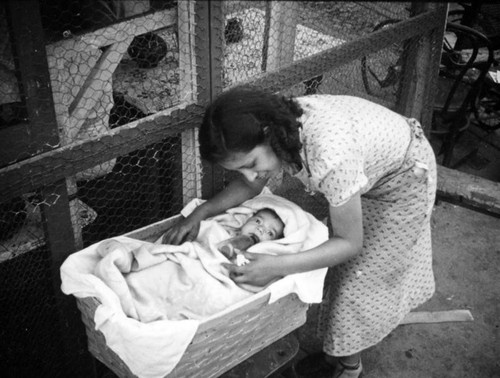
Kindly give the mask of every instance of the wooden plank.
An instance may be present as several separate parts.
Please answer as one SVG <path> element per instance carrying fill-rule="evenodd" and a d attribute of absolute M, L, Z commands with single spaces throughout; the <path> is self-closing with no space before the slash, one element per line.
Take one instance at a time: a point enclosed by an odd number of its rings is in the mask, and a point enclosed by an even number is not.
<path fill-rule="evenodd" d="M 198 104 L 193 104 L 183 109 L 170 109 L 114 129 L 105 134 L 82 141 L 78 141 L 1 169 L 0 170 L 0 197 L 5 200 L 50 184 L 58 180 L 75 175 L 76 173 L 103 163 L 117 157 L 148 146 L 170 136 L 176 135 L 192 125 L 199 125 L 204 108 Z"/>
<path fill-rule="evenodd" d="M 92 67 L 96 65 L 102 53 L 99 49 L 89 48 L 83 51 L 56 49 L 51 49 L 49 44 L 46 49 L 52 88 L 52 94 L 56 116 L 59 127 L 61 144 L 65 145 L 73 141 L 76 132 L 72 133 L 74 119 L 70 118 L 69 113 L 69 109 L 77 94 L 85 84 L 85 80 L 92 71 Z"/>
<path fill-rule="evenodd" d="M 102 101 L 103 96 L 108 90 L 108 86 L 111 90 L 110 82 L 115 70 L 132 41 L 133 37 L 130 37 L 124 41 L 115 43 L 108 47 L 99 59 L 86 78 L 84 84 L 69 106 L 68 111 L 70 118 L 70 129 L 66 131 L 69 140 L 73 140 L 80 131 L 81 127 L 88 117 L 89 112 L 93 110 L 98 102 Z M 66 125 L 60 125 L 63 127 Z"/>
<path fill-rule="evenodd" d="M 43 31 L 38 1 L 32 1 L 21 4 L 11 1 L 9 4 L 12 27 L 12 34 L 17 51 L 17 55 L 26 106 L 30 123 L 27 128 L 29 132 L 29 141 L 38 148 L 41 153 L 49 147 L 53 148 L 59 145 L 59 138 L 58 127 L 52 94 L 49 68 L 45 54 L 45 43 L 43 39 Z M 75 248 L 75 237 L 72 226 L 71 217 L 69 217 L 69 223 L 65 223 L 64 220 L 51 217 L 49 212 L 46 222 L 55 223 L 61 232 L 71 233 L 71 237 L 67 241 L 67 248 Z M 58 196 L 62 198 L 57 205 L 69 212 L 68 188 L 64 185 L 58 188 Z M 17 192 L 18 196 L 29 191 Z M 62 177 L 60 181 L 65 182 Z M 26 153 L 24 150 L 19 152 Z M 56 279 L 60 276 L 57 274 Z"/>
<path fill-rule="evenodd" d="M 228 14 L 241 11 L 252 8 L 256 8 L 264 10 L 268 1 L 266 0 L 262 1 L 254 0 L 250 1 L 246 0 L 232 0 L 230 1 L 224 1 L 222 2 L 224 14 Z"/>
<path fill-rule="evenodd" d="M 41 197 L 43 200 L 41 203 L 42 217 L 45 236 L 50 248 L 53 267 L 54 279 L 54 283 L 58 293 L 60 290 L 60 279 L 59 268 L 67 257 L 72 253 L 76 251 L 70 210 L 68 205 L 69 199 L 68 199 L 65 180 L 60 181 L 46 187 L 41 192 Z"/>
<path fill-rule="evenodd" d="M 69 363 L 75 368 L 81 369 L 83 376 L 92 377 L 95 368 L 89 354 L 81 352 L 86 350 L 84 341 L 79 335 L 83 334 L 84 328 L 73 298 L 68 297 L 61 292 L 60 266 L 69 255 L 76 250 L 70 210 L 65 179 L 43 189 L 41 194 L 44 201 L 41 205 L 45 238 L 50 251 L 52 274 L 51 280 L 57 305 L 56 310 L 59 316 L 59 323 L 62 345 L 68 356 L 74 356 L 68 359 Z"/>
<path fill-rule="evenodd" d="M 404 52 L 403 75 L 400 80 L 400 85 L 397 100 L 396 111 L 408 117 L 418 119 L 422 124 L 425 131 L 430 130 L 430 124 L 432 117 L 432 108 L 434 84 L 437 79 L 439 71 L 439 60 L 441 56 L 441 52 L 440 48 L 432 48 L 436 46 L 440 47 L 442 43 L 443 38 L 447 12 L 447 5 L 446 3 L 435 6 L 428 3 L 412 3 L 412 14 L 419 14 L 434 7 L 441 17 L 440 26 L 425 34 L 419 38 L 412 38 L 406 46 L 406 51 Z"/>
<path fill-rule="evenodd" d="M 210 14 L 209 25 L 208 24 L 210 33 L 208 42 L 210 47 L 209 51 L 210 73 L 209 79 L 210 85 L 210 101 L 213 101 L 223 90 L 223 62 L 221 58 L 224 54 L 224 41 L 225 21 L 222 6 L 223 1 L 211 1 L 209 9 Z M 211 164 L 211 170 L 203 169 L 204 175 L 204 179 L 210 171 L 210 184 L 211 194 L 208 196 L 202 182 L 202 198 L 208 198 L 221 191 L 225 185 L 224 179 L 225 171 L 217 164 Z M 203 84 L 201 81 L 198 90 L 202 88 Z M 204 64 L 201 60 L 199 64 Z M 197 33 L 201 30 L 197 29 Z"/>
<path fill-rule="evenodd" d="M 471 321 L 475 320 L 469 310 L 449 310 L 447 311 L 420 311 L 412 312 L 408 313 L 405 317 L 400 323 L 400 325 L 406 324 L 410 324 L 425 323 L 425 324 L 432 323 L 455 322 Z"/>
<path fill-rule="evenodd" d="M 47 55 L 58 55 L 62 52 L 70 50 L 79 51 L 85 51 L 91 48 L 95 49 L 116 43 L 123 42 L 132 37 L 148 32 L 175 25 L 177 21 L 177 17 L 176 8 L 173 8 L 143 15 L 135 18 L 118 23 L 69 39 L 60 40 L 47 46 Z"/>
<path fill-rule="evenodd" d="M 195 62 L 195 7 L 193 2 L 184 2 L 178 3 L 178 17 L 179 59 L 180 77 L 179 84 L 181 101 L 188 103 L 192 103 L 196 101 L 196 90 L 198 85 L 196 72 L 197 68 Z M 201 197 L 201 163 L 199 153 L 197 134 L 197 128 L 192 128 L 182 133 L 182 141 L 181 145 L 182 157 L 182 178 L 183 204 L 186 205 L 191 199 Z"/>
<path fill-rule="evenodd" d="M 274 71 L 293 62 L 295 40 L 298 15 L 298 3 L 289 1 L 269 1 L 266 6 L 266 24 L 270 24 L 265 29 L 263 53 L 263 71 Z"/>
<path fill-rule="evenodd" d="M 4 144 L 17 144 L 17 142 L 7 139 L 10 134 L 25 134 L 26 124 L 15 125 L 0 133 L 2 153 L 2 161 L 17 161 L 28 153 L 39 153 L 52 149 L 59 141 L 52 100 L 50 80 L 44 49 L 43 33 L 34 32 L 34 30 L 42 30 L 41 22 L 37 14 L 39 10 L 38 3 L 34 1 L 26 2 L 8 1 L 11 25 L 11 36 L 15 53 L 15 59 L 20 76 L 21 96 L 25 101 L 29 121 L 30 119 L 28 138 L 18 144 L 19 148 L 27 144 L 31 147 L 27 150 L 18 150 L 9 148 L 3 149 Z"/>
<path fill-rule="evenodd" d="M 136 239 L 150 242 L 154 242 L 164 233 L 177 222 L 182 218 L 180 214 L 157 222 L 143 227 L 132 231 L 123 235 L 124 236 Z"/>
<path fill-rule="evenodd" d="M 112 75 L 134 37 L 130 37 L 124 41 L 112 44 L 103 52 L 93 47 L 84 52 L 79 52 L 63 50 L 49 50 L 59 54 L 59 56 L 47 56 L 50 68 L 56 117 L 60 136 L 60 144 L 66 145 L 77 139 L 87 139 L 89 134 L 96 135 L 108 129 L 109 112 L 112 106 Z M 115 163 L 114 159 L 79 174 L 85 178 L 103 175 L 107 172 L 111 171 Z M 81 248 L 83 243 L 81 234 L 82 230 L 75 218 L 73 225 L 75 235 L 76 247 Z M 73 195 L 77 192 L 76 177 L 67 177 L 68 195 Z M 72 213 L 79 213 L 75 202 L 70 203 Z M 86 129 L 81 129 L 85 123 Z"/>
<path fill-rule="evenodd" d="M 207 2 L 197 1 L 195 9 L 196 18 L 195 39 L 195 53 L 197 76 L 197 83 L 198 103 L 206 105 L 214 99 L 223 91 L 223 82 L 222 77 L 223 73 L 222 58 L 224 55 L 224 33 L 225 19 L 223 11 L 222 1 L 213 1 Z M 203 162 L 203 173 L 201 186 L 202 198 L 208 198 L 212 196 L 223 188 L 223 171 L 219 166 Z"/>
<path fill-rule="evenodd" d="M 39 4 L 37 0 L 23 2 L 9 1 L 9 7 L 14 41 L 14 45 L 17 49 L 17 56 L 28 116 L 31 121 L 29 127 L 32 143 L 38 145 L 42 151 L 59 143 L 58 127 L 53 103 L 48 64 L 46 58 Z M 59 343 L 61 352 L 65 352 L 67 364 L 66 371 L 78 369 L 82 376 L 93 376 L 94 366 L 89 354 L 85 353 L 85 346 L 78 334 L 78 329 L 83 333 L 83 329 L 74 300 L 67 297 L 60 290 L 61 281 L 59 268 L 69 253 L 75 250 L 75 238 L 70 210 L 66 181 L 63 177 L 54 184 L 41 190 L 41 197 L 43 201 L 41 205 L 45 239 L 48 246 L 50 261 L 50 270 L 47 275 L 51 278 L 53 290 L 53 298 L 56 304 L 57 322 L 60 338 Z"/>
<path fill-rule="evenodd" d="M 424 35 L 433 29 L 441 27 L 441 13 L 437 10 L 431 10 L 417 16 L 367 35 L 360 38 L 329 49 L 310 57 L 305 58 L 281 69 L 279 71 L 266 73 L 250 80 L 247 83 L 275 92 L 283 90 L 312 77 L 320 75 L 341 65 L 362 58 L 362 57 L 388 47 L 393 44 L 404 41 L 413 37 Z"/>
<path fill-rule="evenodd" d="M 195 30 L 195 35 L 198 36 L 201 31 L 206 27 L 208 27 L 209 34 L 197 40 L 196 44 L 202 43 L 201 47 L 206 47 L 208 42 L 208 50 L 197 49 L 197 59 L 201 58 L 197 63 L 198 68 L 208 59 L 210 69 L 209 76 L 204 79 L 210 82 L 209 100 L 212 101 L 223 91 L 223 65 L 222 58 L 224 55 L 224 41 L 225 21 L 223 12 L 222 1 L 211 1 L 208 6 L 209 18 L 207 24 L 202 27 Z M 199 86 L 198 90 L 202 90 L 203 81 L 203 77 L 200 77 Z M 208 51 L 208 56 L 204 56 L 204 51 Z M 199 23 L 197 17 L 197 28 Z"/>
<path fill-rule="evenodd" d="M 491 181 L 480 177 L 441 166 L 438 167 L 437 195 L 444 199 L 450 199 L 496 215 L 500 215 L 500 183 Z"/>
<path fill-rule="evenodd" d="M 424 101 L 422 111 L 419 119 L 423 127 L 425 134 L 429 137 L 432 122 L 434 98 L 438 86 L 437 84 L 437 80 L 439 76 L 439 68 L 442 52 L 442 43 L 444 36 L 447 13 L 448 13 L 448 3 L 437 3 L 432 4 L 435 9 L 443 15 L 442 26 L 431 30 L 428 36 L 429 42 L 431 44 L 429 54 L 429 64 L 430 70 L 424 78 L 426 87 Z"/>
<path fill-rule="evenodd" d="M 220 66 L 220 47 L 212 46 L 211 57 L 208 61 L 199 57 L 204 45 L 208 44 L 207 36 L 211 29 L 198 23 L 196 37 L 197 71 L 201 94 L 198 100 L 198 105 L 190 105 L 184 110 L 171 110 L 179 113 L 169 116 L 171 109 L 115 129 L 101 136 L 70 144 L 48 153 L 43 154 L 0 170 L 0 195 L 7 199 L 19 194 L 24 193 L 105 162 L 116 157 L 144 147 L 181 131 L 190 125 L 199 125 L 205 105 L 218 91 L 218 84 L 209 87 L 205 85 L 211 69 L 217 72 L 217 60 Z M 310 58 L 304 59 L 277 72 L 268 73 L 251 82 L 263 88 L 279 91 L 301 82 L 332 68 L 388 46 L 396 41 L 379 37 L 385 34 L 386 30 L 381 31 L 342 45 Z M 430 11 L 394 26 L 398 31 L 398 39 L 402 40 L 428 32 L 429 28 L 438 27 L 440 20 L 440 12 Z M 207 185 L 210 175 L 206 175 L 203 186 L 212 188 L 202 193 L 206 196 L 220 188 L 221 180 L 215 180 Z M 206 6 L 206 3 L 200 3 L 200 7 Z M 219 25 L 217 30 L 222 38 Z"/>
<path fill-rule="evenodd" d="M 42 151 L 47 147 L 56 148 L 59 144 L 58 127 L 50 83 L 49 67 L 45 55 L 45 43 L 43 39 L 43 30 L 41 22 L 39 5 L 37 1 L 31 1 L 21 6 L 18 2 L 9 2 L 13 35 L 16 39 L 14 44 L 17 48 L 18 62 L 20 69 L 21 78 L 28 116 L 31 121 L 27 128 L 30 135 L 29 140 Z M 59 224 L 60 229 L 73 232 L 71 217 L 68 225 L 63 222 Z M 64 189 L 60 188 L 58 196 L 67 199 L 68 191 L 66 185 Z M 69 213 L 69 201 L 61 200 L 58 206 L 66 206 Z M 75 247 L 75 238 L 73 234 L 71 240 L 68 239 L 69 247 Z M 48 221 L 58 225 L 59 220 L 48 217 Z M 50 135 L 51 146 L 46 139 L 47 135 Z M 20 195 L 28 191 L 16 193 Z"/>

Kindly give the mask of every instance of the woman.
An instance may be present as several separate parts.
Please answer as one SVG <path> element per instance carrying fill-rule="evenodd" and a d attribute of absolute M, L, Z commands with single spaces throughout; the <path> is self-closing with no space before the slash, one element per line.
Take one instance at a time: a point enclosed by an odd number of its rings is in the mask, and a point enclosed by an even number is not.
<path fill-rule="evenodd" d="M 269 256 L 245 254 L 250 263 L 241 267 L 228 266 L 235 282 L 263 285 L 277 277 L 324 267 L 330 268 L 326 278 L 324 299 L 321 309 L 318 334 L 322 337 L 325 360 L 331 365 L 332 377 L 358 377 L 362 370 L 360 355 L 361 351 L 378 343 L 393 330 L 410 310 L 430 298 L 434 291 L 430 229 L 430 219 L 436 191 L 436 167 L 434 154 L 417 121 L 407 119 L 388 109 L 363 99 L 349 96 L 315 95 L 289 99 L 249 87 L 237 87 L 223 93 L 207 108 L 199 133 L 201 157 L 227 169 L 239 171 L 241 176 L 173 228 L 168 235 L 169 242 L 176 243 L 195 238 L 201 220 L 235 206 L 259 193 L 268 180 L 283 169 L 303 181 L 307 189 L 322 192 L 328 201 L 334 236 L 318 247 L 290 256 Z"/>

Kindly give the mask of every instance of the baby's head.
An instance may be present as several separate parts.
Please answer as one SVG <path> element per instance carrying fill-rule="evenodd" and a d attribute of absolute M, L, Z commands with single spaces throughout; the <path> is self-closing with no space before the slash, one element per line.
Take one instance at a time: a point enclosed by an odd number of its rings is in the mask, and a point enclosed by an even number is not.
<path fill-rule="evenodd" d="M 275 211 L 269 208 L 264 208 L 259 210 L 251 217 L 247 221 L 241 228 L 241 233 L 244 235 L 254 235 L 258 238 L 260 242 L 264 241 L 275 240 L 283 237 L 284 227 L 285 227 L 284 223 Z"/>

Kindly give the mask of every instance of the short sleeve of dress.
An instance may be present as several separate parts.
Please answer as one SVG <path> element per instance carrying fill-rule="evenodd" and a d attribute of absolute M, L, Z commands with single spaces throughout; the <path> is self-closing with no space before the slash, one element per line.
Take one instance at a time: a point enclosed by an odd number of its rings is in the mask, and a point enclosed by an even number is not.
<path fill-rule="evenodd" d="M 363 190 L 368 183 L 368 179 L 364 171 L 364 154 L 361 146 L 356 137 L 352 132 L 350 128 L 341 127 L 338 129 L 326 129 L 319 130 L 310 141 L 309 145 L 306 145 L 312 177 L 312 183 L 319 191 L 323 193 L 331 206 L 339 206 L 345 203 L 356 193 Z"/>

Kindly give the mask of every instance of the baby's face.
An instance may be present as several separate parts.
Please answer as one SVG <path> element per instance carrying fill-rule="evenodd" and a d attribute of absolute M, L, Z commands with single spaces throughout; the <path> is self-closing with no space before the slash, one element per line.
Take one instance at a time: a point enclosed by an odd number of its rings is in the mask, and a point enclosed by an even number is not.
<path fill-rule="evenodd" d="M 255 214 L 255 215 L 248 219 L 246 223 L 242 227 L 240 232 L 244 235 L 254 235 L 258 237 L 260 242 L 265 241 L 274 240 L 281 236 L 283 232 L 284 227 L 282 222 L 271 214 L 267 212 L 259 212 Z"/>

